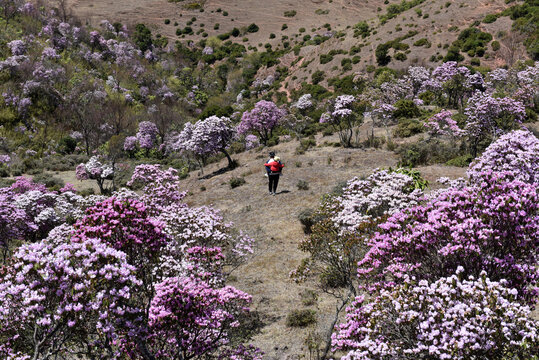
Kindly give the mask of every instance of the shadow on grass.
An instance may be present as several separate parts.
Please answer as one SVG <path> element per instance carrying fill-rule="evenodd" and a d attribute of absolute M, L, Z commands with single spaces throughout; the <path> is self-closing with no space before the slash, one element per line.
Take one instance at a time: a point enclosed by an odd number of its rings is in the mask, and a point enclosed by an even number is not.
<path fill-rule="evenodd" d="M 200 180 L 204 180 L 209 179 L 216 176 L 224 174 L 232 170 L 236 169 L 239 165 L 236 160 L 230 165 L 228 166 L 217 170 L 211 173 L 204 176 L 197 178 Z"/>

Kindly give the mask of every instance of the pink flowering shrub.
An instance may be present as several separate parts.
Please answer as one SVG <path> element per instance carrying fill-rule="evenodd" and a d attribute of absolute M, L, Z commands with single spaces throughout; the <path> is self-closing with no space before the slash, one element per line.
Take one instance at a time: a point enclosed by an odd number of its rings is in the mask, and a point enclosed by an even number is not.
<path fill-rule="evenodd" d="M 139 128 L 136 137 L 140 147 L 145 150 L 149 150 L 154 147 L 157 139 L 158 134 L 158 130 L 157 126 L 153 123 L 149 121 L 143 121 L 139 123 Z"/>
<path fill-rule="evenodd" d="M 156 285 L 156 293 L 151 303 L 149 313 L 149 327 L 152 334 L 148 340 L 149 347 L 154 354 L 156 359 L 186 359 L 209 354 L 228 343 L 228 330 L 239 325 L 237 319 L 240 314 L 248 310 L 246 306 L 252 301 L 250 296 L 230 286 L 215 289 L 202 282 L 187 278 L 171 277 Z"/>
<path fill-rule="evenodd" d="M 167 238 L 163 231 L 164 223 L 152 218 L 146 205 L 138 200 L 130 199 L 121 200 L 111 197 L 86 210 L 86 215 L 74 224 L 74 241 L 86 238 L 97 238 L 110 246 L 127 254 L 127 261 L 139 270 L 150 265 L 157 260 L 161 249 L 166 245 Z"/>
<path fill-rule="evenodd" d="M 133 292 L 140 284 L 134 275 L 135 268 L 127 263 L 125 254 L 109 247 L 104 243 L 96 239 L 83 239 L 79 242 L 70 242 L 68 238 L 56 238 L 21 246 L 14 256 L 13 263 L 8 270 L 0 273 L 0 355 L 4 359 L 19 353 L 19 359 L 28 358 L 40 359 L 70 357 L 75 349 L 89 358 L 117 358 L 113 348 L 114 341 L 120 331 L 129 327 L 129 318 L 137 312 L 128 304 Z"/>
<path fill-rule="evenodd" d="M 255 104 L 255 106 L 251 111 L 247 111 L 243 113 L 240 123 L 237 128 L 238 133 L 242 135 L 250 133 L 255 133 L 263 144 L 266 144 L 272 134 L 273 129 L 277 126 L 280 120 L 286 115 L 286 111 L 278 107 L 273 102 L 262 100 Z"/>
<path fill-rule="evenodd" d="M 476 159 L 470 166 L 467 172 L 470 181 L 474 182 L 481 181 L 482 174 L 486 172 L 495 172 L 508 177 L 508 179 L 515 179 L 529 183 L 539 183 L 539 139 L 532 133 L 526 130 L 518 130 L 506 134 L 502 136 L 488 147 L 479 158 Z"/>
<path fill-rule="evenodd" d="M 401 285 L 383 292 L 368 302 L 364 296 L 359 296 L 348 310 L 345 323 L 339 325 L 332 337 L 334 349 L 350 351 L 342 360 L 409 359 L 503 359 L 507 358 L 530 359 L 536 355 L 539 347 L 539 322 L 530 318 L 530 308 L 521 304 L 517 300 L 518 291 L 509 287 L 503 279 L 498 282 L 490 280 L 484 271 L 477 277 L 462 278 L 463 267 L 456 270 L 457 274 L 431 281 L 424 280 L 418 281 L 405 276 Z"/>
<path fill-rule="evenodd" d="M 383 289 L 402 283 L 404 275 L 415 276 L 419 279 L 433 281 L 441 277 L 448 276 L 460 266 L 464 268 L 464 274 L 476 276 L 483 270 L 494 280 L 506 279 L 509 287 L 517 289 L 520 298 L 530 301 L 537 295 L 537 283 L 539 279 L 539 272 L 537 268 L 539 240 L 539 191 L 536 185 L 517 181 L 505 182 L 500 175 L 483 175 L 481 182 L 467 187 L 450 189 L 441 193 L 439 197 L 425 204 L 395 214 L 379 226 L 380 230 L 369 242 L 370 249 L 359 263 L 358 273 L 360 281 L 370 289 Z"/>
<path fill-rule="evenodd" d="M 456 121 L 452 117 L 453 114 L 449 111 L 445 110 L 437 114 L 426 120 L 425 126 L 428 130 L 428 132 L 432 137 L 445 136 L 453 138 L 460 137 L 466 133 L 461 129 L 460 129 Z"/>

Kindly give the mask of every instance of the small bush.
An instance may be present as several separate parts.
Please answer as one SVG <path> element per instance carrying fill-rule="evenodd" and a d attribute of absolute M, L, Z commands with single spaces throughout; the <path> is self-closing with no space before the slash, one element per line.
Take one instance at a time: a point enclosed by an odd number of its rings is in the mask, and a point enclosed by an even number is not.
<path fill-rule="evenodd" d="M 451 166 L 464 167 L 468 167 L 472 160 L 473 160 L 473 156 L 470 154 L 466 154 L 464 155 L 458 156 L 446 162 L 446 165 Z"/>
<path fill-rule="evenodd" d="M 33 177 L 33 181 L 44 185 L 48 188 L 53 191 L 57 191 L 65 186 L 65 182 L 61 179 L 50 175 L 51 174 L 42 173 Z"/>
<path fill-rule="evenodd" d="M 170 19 L 166 19 L 164 20 L 164 24 L 166 24 L 166 25 L 170 24 L 171 20 L 170 22 Z"/>
<path fill-rule="evenodd" d="M 288 10 L 290 11 L 285 11 L 284 14 L 285 17 L 293 17 L 298 13 L 294 10 Z"/>
<path fill-rule="evenodd" d="M 395 104 L 396 109 L 394 113 L 394 116 L 398 118 L 412 118 L 417 117 L 421 115 L 421 111 L 420 110 L 415 103 L 411 100 L 400 99 L 402 100 L 398 100 Z"/>
<path fill-rule="evenodd" d="M 297 185 L 298 190 L 309 190 L 309 185 L 307 181 L 303 180 L 299 180 L 296 185 Z"/>
<path fill-rule="evenodd" d="M 302 310 L 294 310 L 289 313 L 286 320 L 286 325 L 290 327 L 305 327 L 312 324 L 316 323 L 316 311 L 307 309 Z"/>
<path fill-rule="evenodd" d="M 250 24 L 247 28 L 247 32 L 251 33 L 255 33 L 259 31 L 259 27 L 254 23 Z"/>
<path fill-rule="evenodd" d="M 314 210 L 312 209 L 304 209 L 299 213 L 298 218 L 298 219 L 302 225 L 303 230 L 305 234 L 311 234 L 312 232 L 312 226 L 316 223 L 320 221 L 321 221 L 323 216 Z"/>
<path fill-rule="evenodd" d="M 394 135 L 397 137 L 406 138 L 422 132 L 424 131 L 424 127 L 422 123 L 415 119 L 400 119 L 397 127 L 394 132 Z"/>
<path fill-rule="evenodd" d="M 232 189 L 240 186 L 245 184 L 246 182 L 244 178 L 239 177 L 235 177 L 231 179 L 230 178 L 229 184 Z"/>
<path fill-rule="evenodd" d="M 318 299 L 318 294 L 313 290 L 306 290 L 300 294 L 302 299 L 302 304 L 305 306 L 311 306 L 315 305 Z"/>

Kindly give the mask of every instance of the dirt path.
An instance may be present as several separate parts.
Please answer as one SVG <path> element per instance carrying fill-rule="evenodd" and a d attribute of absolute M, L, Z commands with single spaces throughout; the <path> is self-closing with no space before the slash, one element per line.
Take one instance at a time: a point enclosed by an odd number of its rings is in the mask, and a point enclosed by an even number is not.
<path fill-rule="evenodd" d="M 256 236 L 258 245 L 256 256 L 248 263 L 236 271 L 232 284 L 253 295 L 253 307 L 259 314 L 264 325 L 252 342 L 266 353 L 264 359 L 296 359 L 308 354 L 304 341 L 311 332 L 326 331 L 331 321 L 334 309 L 335 300 L 329 297 L 320 296 L 318 303 L 313 307 L 318 313 L 318 325 L 302 329 L 286 327 L 286 316 L 293 309 L 303 308 L 301 293 L 307 289 L 316 289 L 315 279 L 300 286 L 289 280 L 288 275 L 306 255 L 298 250 L 298 245 L 304 235 L 297 216 L 303 209 L 317 207 L 322 195 L 330 191 L 339 183 L 357 176 L 370 174 L 377 167 L 395 166 L 398 161 L 392 152 L 377 150 L 346 149 L 329 147 L 316 148 L 300 156 L 294 156 L 297 141 L 278 145 L 275 150 L 286 164 L 284 174 L 281 178 L 277 196 L 269 196 L 267 188 L 267 180 L 263 175 L 263 163 L 266 159 L 267 148 L 260 152 L 251 151 L 233 156 L 241 165 L 238 169 L 206 180 L 199 180 L 194 174 L 182 182 L 182 186 L 193 194 L 186 199 L 191 206 L 211 205 L 222 210 L 226 219 L 235 223 L 236 227 Z M 431 181 L 442 175 L 456 177 L 462 175 L 463 169 L 440 166 L 423 169 Z M 232 190 L 228 184 L 229 178 L 245 175 L 246 184 Z M 308 182 L 310 189 L 306 191 L 298 190 L 296 184 L 300 179 Z M 209 173 L 226 164 L 222 162 L 209 167 L 204 172 Z M 317 142 L 322 143 L 326 138 L 319 138 Z M 201 191 L 202 185 L 207 190 Z"/>

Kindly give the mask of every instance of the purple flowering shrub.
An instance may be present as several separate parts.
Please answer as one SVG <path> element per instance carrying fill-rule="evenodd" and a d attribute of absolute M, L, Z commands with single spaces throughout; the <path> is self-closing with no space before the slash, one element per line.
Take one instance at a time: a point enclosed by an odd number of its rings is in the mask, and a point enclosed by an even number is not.
<path fill-rule="evenodd" d="M 255 106 L 251 111 L 247 111 L 243 113 L 240 124 L 238 125 L 237 130 L 239 134 L 244 135 L 250 133 L 255 133 L 263 144 L 267 144 L 267 141 L 271 138 L 273 129 L 278 125 L 280 120 L 286 115 L 286 111 L 278 107 L 273 102 L 262 100 L 255 104 Z"/>
<path fill-rule="evenodd" d="M 519 128 L 526 116 L 524 104 L 519 101 L 507 97 L 503 98 L 496 98 L 486 93 L 476 92 L 469 100 L 463 114 L 467 115 L 467 121 L 465 130 L 472 144 L 473 154 L 475 157 L 478 142 L 489 136 L 495 139 L 500 135 L 509 131 Z"/>
<path fill-rule="evenodd" d="M 135 268 L 126 262 L 126 256 L 123 252 L 115 250 L 98 240 L 85 238 L 78 242 L 71 242 L 68 237 L 52 238 L 36 243 L 21 246 L 13 257 L 13 264 L 0 275 L 0 352 L 1 358 L 16 359 L 34 358 L 39 359 L 70 356 L 76 349 L 90 358 L 116 358 L 113 348 L 113 344 L 118 334 L 131 326 L 129 319 L 138 312 L 130 306 L 129 300 L 140 284 L 134 274 Z"/>
<path fill-rule="evenodd" d="M 539 140 L 532 132 L 525 130 L 518 130 L 506 134 L 502 136 L 488 147 L 479 158 L 476 159 L 469 167 L 467 174 L 471 182 L 481 181 L 482 174 L 486 172 L 495 172 L 510 179 L 515 179 L 529 183 L 539 183 Z"/>
<path fill-rule="evenodd" d="M 136 138 L 139 144 L 140 148 L 144 149 L 148 151 L 154 147 L 159 133 L 157 126 L 153 123 L 149 121 L 143 121 L 139 123 L 139 128 L 137 133 Z"/>
<path fill-rule="evenodd" d="M 448 276 L 461 265 L 465 275 L 477 276 L 485 270 L 492 280 L 506 279 L 509 287 L 517 289 L 520 299 L 532 301 L 537 294 L 537 283 L 539 279 L 539 271 L 536 266 L 538 260 L 539 232 L 539 190 L 536 185 L 524 183 L 518 180 L 507 182 L 493 174 L 484 174 L 481 182 L 461 188 L 449 189 L 430 202 L 395 214 L 379 227 L 380 231 L 369 241 L 370 250 L 358 264 L 359 280 L 370 290 L 390 288 L 402 282 L 405 275 L 415 276 L 419 279 L 433 281 L 441 277 Z"/>
<path fill-rule="evenodd" d="M 149 311 L 149 327 L 152 335 L 148 339 L 149 347 L 155 355 L 156 359 L 185 359 L 210 353 L 219 347 L 228 344 L 228 329 L 239 326 L 237 319 L 240 314 L 248 310 L 247 306 L 251 301 L 251 297 L 247 294 L 229 286 L 218 289 L 214 289 L 205 283 L 188 278 L 171 277 L 156 285 L 156 293 L 151 303 Z"/>
<path fill-rule="evenodd" d="M 130 199 L 119 200 L 114 197 L 105 200 L 86 210 L 86 215 L 74 224 L 74 241 L 87 238 L 97 238 L 113 248 L 124 252 L 127 256 L 127 262 L 137 268 L 137 275 L 142 277 L 145 286 L 150 287 L 152 282 L 150 274 L 152 269 L 159 260 L 160 252 L 167 242 L 167 238 L 163 231 L 164 224 L 151 217 L 146 205 L 138 200 Z"/>
<path fill-rule="evenodd" d="M 342 360 L 409 359 L 427 358 L 432 359 L 500 359 L 510 358 L 529 359 L 536 355 L 539 345 L 539 322 L 530 318 L 530 308 L 517 301 L 518 290 L 508 287 L 506 280 L 492 281 L 484 270 L 476 277 L 471 276 L 465 279 L 461 273 L 465 270 L 460 266 L 453 275 L 430 281 L 424 280 L 418 281 L 406 275 L 401 284 L 394 288 L 383 291 L 371 301 L 366 301 L 364 296 L 357 297 L 346 317 L 346 322 L 339 325 L 332 338 L 334 349 L 349 351 Z"/>

